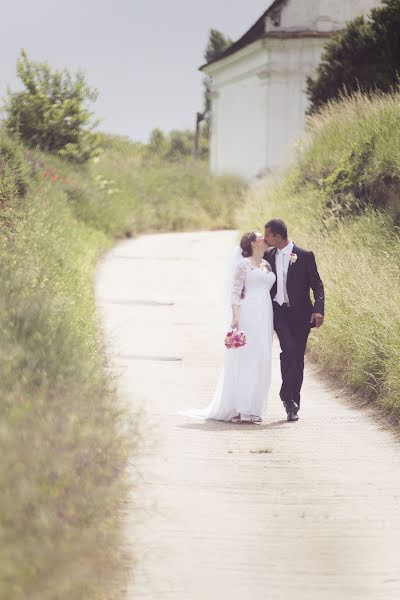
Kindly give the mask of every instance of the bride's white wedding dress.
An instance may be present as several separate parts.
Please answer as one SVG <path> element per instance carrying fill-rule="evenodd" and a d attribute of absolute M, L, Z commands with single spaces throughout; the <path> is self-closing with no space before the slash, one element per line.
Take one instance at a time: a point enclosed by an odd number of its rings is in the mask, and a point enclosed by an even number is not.
<path fill-rule="evenodd" d="M 242 258 L 236 266 L 231 297 L 231 304 L 239 304 L 239 324 L 247 338 L 247 344 L 241 348 L 225 349 L 223 369 L 211 403 L 207 408 L 187 411 L 181 414 L 197 418 L 229 421 L 239 414 L 263 418 L 265 416 L 268 396 L 271 380 L 271 369 L 273 329 L 273 311 L 270 291 L 275 281 L 275 274 L 271 272 L 268 264 L 264 260 L 260 267 L 253 267 L 250 258 Z"/>

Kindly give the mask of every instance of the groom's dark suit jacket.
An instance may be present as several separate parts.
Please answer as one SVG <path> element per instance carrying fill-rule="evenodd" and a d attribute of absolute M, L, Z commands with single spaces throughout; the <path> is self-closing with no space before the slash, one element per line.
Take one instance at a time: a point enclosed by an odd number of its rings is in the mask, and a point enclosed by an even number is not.
<path fill-rule="evenodd" d="M 294 264 L 289 264 L 287 278 L 287 291 L 292 312 L 299 324 L 304 323 L 305 327 L 309 323 L 311 314 L 315 312 L 324 315 L 324 288 L 317 267 L 313 252 L 304 250 L 294 244 L 292 253 L 297 255 L 297 260 Z M 266 252 L 264 257 L 270 264 L 273 271 L 276 275 L 276 247 Z M 276 281 L 271 290 L 271 295 L 272 299 L 276 296 L 277 288 Z M 313 290 L 314 302 L 314 306 L 311 300 L 310 293 L 311 288 Z"/>

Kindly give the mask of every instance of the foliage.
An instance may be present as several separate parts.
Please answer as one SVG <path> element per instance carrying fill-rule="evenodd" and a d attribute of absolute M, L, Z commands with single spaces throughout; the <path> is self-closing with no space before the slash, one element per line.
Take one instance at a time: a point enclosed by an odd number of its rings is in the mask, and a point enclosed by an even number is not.
<path fill-rule="evenodd" d="M 112 600 L 123 598 L 130 557 L 123 554 L 122 511 L 127 494 L 126 462 L 132 456 L 139 436 L 126 409 L 120 405 L 111 380 L 97 323 L 92 286 L 95 266 L 100 253 L 109 248 L 116 236 L 142 232 L 215 227 L 234 227 L 235 209 L 241 200 L 243 187 L 239 179 L 211 177 L 204 163 L 196 164 L 181 157 L 180 138 L 166 148 L 179 150 L 179 161 L 167 162 L 150 154 L 148 147 L 121 137 L 101 135 L 102 154 L 86 164 L 74 164 L 53 153 L 25 149 L 2 133 L 0 137 L 0 339 L 0 404 L 2 419 L 0 430 L 0 490 L 0 597 L 15 600 Z M 154 134 L 153 141 L 156 149 L 161 136 Z"/>
<path fill-rule="evenodd" d="M 28 167 L 24 159 L 23 154 L 19 145 L 10 139 L 4 132 L 0 130 L 0 206 L 19 195 L 24 196 L 28 187 L 29 178 Z"/>
<path fill-rule="evenodd" d="M 287 222 L 291 238 L 300 245 L 315 250 L 327 297 L 327 314 L 324 326 L 310 335 L 310 352 L 313 359 L 339 382 L 352 388 L 365 398 L 377 400 L 400 417 L 400 373 L 398 367 L 400 355 L 400 240 L 399 220 L 400 210 L 400 94 L 379 94 L 372 97 L 359 93 L 341 102 L 333 102 L 309 120 L 311 139 L 290 171 L 282 181 L 267 181 L 265 187 L 256 189 L 249 197 L 239 216 L 242 231 L 261 226 L 271 217 L 281 217 Z"/>
<path fill-rule="evenodd" d="M 192 156 L 193 152 L 194 140 L 194 135 L 192 131 L 188 130 L 189 131 L 171 131 L 169 138 L 169 148 L 165 156 L 166 160 L 178 160 L 184 157 Z"/>
<path fill-rule="evenodd" d="M 322 112 L 310 118 L 308 124 L 313 141 L 299 161 L 299 177 L 302 183 L 312 182 L 321 194 L 329 211 L 325 216 L 334 214 L 338 217 L 344 217 L 348 214 L 357 213 L 367 206 L 388 211 L 396 224 L 400 224 L 400 130 L 399 126 L 400 112 L 400 93 L 367 95 L 359 92 L 340 102 L 330 102 Z"/>
<path fill-rule="evenodd" d="M 19 92 L 8 92 L 5 107 L 6 116 L 5 125 L 12 136 L 16 137 L 32 148 L 37 148 L 55 153 L 82 164 L 99 152 L 99 137 L 93 130 L 97 123 L 92 121 L 92 114 L 86 104 L 96 100 L 97 92 L 89 88 L 83 73 L 79 72 L 74 77 L 67 71 L 52 71 L 48 63 L 31 62 L 23 49 L 17 63 L 17 74 L 26 88 Z"/>
<path fill-rule="evenodd" d="M 168 145 L 167 138 L 164 132 L 160 128 L 156 128 L 151 132 L 148 147 L 149 153 L 153 155 L 161 158 L 165 155 L 168 150 Z"/>
<path fill-rule="evenodd" d="M 190 130 L 172 130 L 169 134 L 165 134 L 161 129 L 157 128 L 152 131 L 147 147 L 149 160 L 153 159 L 170 162 L 178 162 L 192 157 L 194 153 L 194 142 L 195 134 Z M 200 150 L 199 154 L 202 161 L 208 158 L 208 127 L 203 127 L 201 131 L 200 144 Z"/>
<path fill-rule="evenodd" d="M 29 155 L 29 161 L 37 179 L 50 183 L 57 189 L 62 189 L 68 201 L 68 205 L 77 220 L 111 237 L 136 235 L 148 231 L 170 231 L 200 229 L 224 229 L 235 228 L 235 209 L 242 201 L 245 188 L 244 183 L 237 177 L 211 175 L 206 164 L 183 159 L 172 162 L 163 161 L 159 157 L 149 156 L 148 147 L 117 136 L 103 136 L 103 153 L 88 165 L 77 167 L 49 154 L 36 152 Z"/>
<path fill-rule="evenodd" d="M 204 56 L 207 63 L 211 62 L 219 58 L 224 51 L 233 43 L 231 39 L 220 31 L 216 29 L 210 29 L 209 36 Z M 209 126 L 210 121 L 211 101 L 211 82 L 209 77 L 205 76 L 203 79 L 204 97 L 204 109 L 203 113 Z"/>
<path fill-rule="evenodd" d="M 315 78 L 309 77 L 307 81 L 307 91 L 311 104 L 311 112 L 317 110 L 329 100 L 338 98 L 358 90 L 364 92 L 373 92 L 380 90 L 388 92 L 398 85 L 400 65 L 400 39 L 398 33 L 400 29 L 400 4 L 398 0 L 383 0 L 382 6 L 372 10 L 369 18 L 359 17 L 349 23 L 343 31 L 332 38 L 327 44 Z"/>
<path fill-rule="evenodd" d="M 170 156 L 170 162 L 156 153 L 150 155 L 148 147 L 140 148 L 128 141 L 115 140 L 91 168 L 92 177 L 100 176 L 113 183 L 116 190 L 114 195 L 98 198 L 94 187 L 90 184 L 84 184 L 84 201 L 75 204 L 75 209 L 79 211 L 80 218 L 98 223 L 98 227 L 115 235 L 125 234 L 134 235 L 147 231 L 164 231 L 177 230 L 231 228 L 235 227 L 235 210 L 242 200 L 244 189 L 242 181 L 233 177 L 217 177 L 210 174 L 207 165 L 202 162 L 197 163 L 184 157 L 174 157 L 168 142 L 166 156 Z"/>
<path fill-rule="evenodd" d="M 121 506 L 126 493 L 125 465 L 137 439 L 126 411 L 120 406 L 105 369 L 102 346 L 98 333 L 92 288 L 93 272 L 99 252 L 110 245 L 108 239 L 99 231 L 76 219 L 64 190 L 70 180 L 52 170 L 31 152 L 24 167 L 26 173 L 35 172 L 23 197 L 21 192 L 13 193 L 0 208 L 0 333 L 1 337 L 0 384 L 1 427 L 0 506 L 0 598 L 51 600 L 55 598 L 72 600 L 117 598 L 126 576 L 126 564 L 121 553 Z M 1 146 L 11 148 L 8 161 L 12 172 L 21 167 L 22 149 L 3 138 Z M 0 176 L 0 189 L 4 189 L 2 172 Z"/>
<path fill-rule="evenodd" d="M 209 36 L 205 52 L 204 57 L 207 63 L 212 61 L 216 59 L 233 43 L 231 39 L 220 31 L 216 29 L 210 29 Z"/>

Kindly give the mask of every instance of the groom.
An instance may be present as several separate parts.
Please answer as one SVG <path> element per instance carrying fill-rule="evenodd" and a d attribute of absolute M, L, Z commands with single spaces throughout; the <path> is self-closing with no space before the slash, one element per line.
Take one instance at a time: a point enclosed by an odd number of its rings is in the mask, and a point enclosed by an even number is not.
<path fill-rule="evenodd" d="M 279 338 L 281 349 L 280 360 L 281 364 L 282 384 L 280 395 L 286 410 L 288 421 L 297 421 L 300 404 L 300 393 L 303 380 L 304 358 L 308 336 L 312 327 L 320 327 L 324 319 L 324 287 L 318 272 L 313 252 L 301 249 L 288 239 L 287 227 L 283 221 L 278 219 L 274 219 L 266 222 L 264 239 L 270 248 L 265 255 L 265 259 L 269 262 L 276 277 L 276 281 L 271 290 L 274 314 L 274 328 Z M 314 306 L 310 298 L 310 289 L 313 289 Z"/>

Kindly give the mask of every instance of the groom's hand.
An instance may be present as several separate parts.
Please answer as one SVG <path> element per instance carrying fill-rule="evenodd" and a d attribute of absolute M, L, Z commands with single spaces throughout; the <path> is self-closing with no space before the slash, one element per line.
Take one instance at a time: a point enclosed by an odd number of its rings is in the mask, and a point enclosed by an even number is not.
<path fill-rule="evenodd" d="M 315 323 L 316 328 L 318 328 L 322 325 L 324 320 L 324 316 L 322 314 L 318 313 L 313 313 L 311 316 L 310 324 Z"/>

